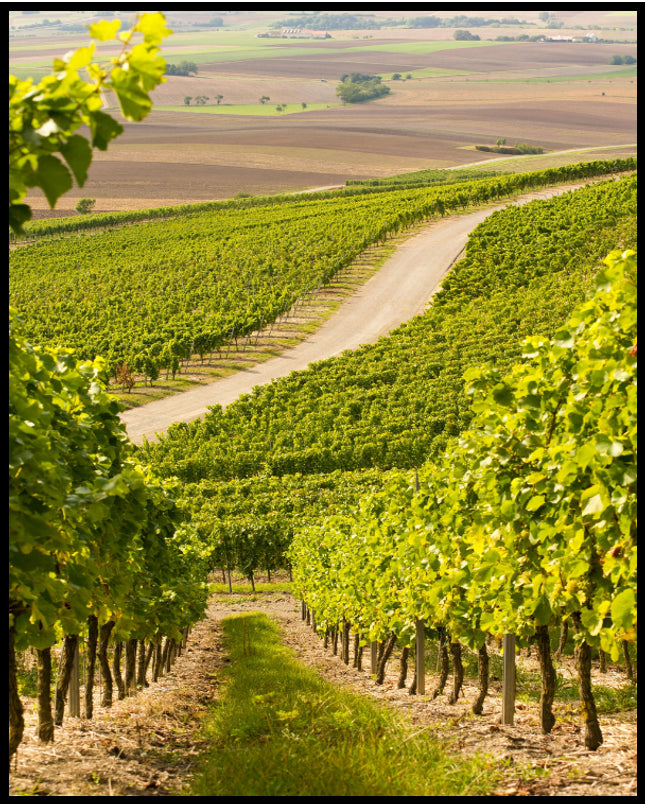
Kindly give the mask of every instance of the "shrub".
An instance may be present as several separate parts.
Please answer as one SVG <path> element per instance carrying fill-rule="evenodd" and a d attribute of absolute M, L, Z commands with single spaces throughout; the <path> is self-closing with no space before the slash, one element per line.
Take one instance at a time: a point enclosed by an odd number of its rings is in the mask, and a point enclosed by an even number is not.
<path fill-rule="evenodd" d="M 76 211 L 82 214 L 86 214 L 92 212 L 97 199 L 89 198 L 80 198 L 75 207 Z"/>

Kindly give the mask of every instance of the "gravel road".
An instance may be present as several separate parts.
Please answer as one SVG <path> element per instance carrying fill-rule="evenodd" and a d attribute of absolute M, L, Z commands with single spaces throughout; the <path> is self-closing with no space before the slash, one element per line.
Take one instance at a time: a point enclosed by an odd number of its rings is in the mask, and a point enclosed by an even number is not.
<path fill-rule="evenodd" d="M 207 407 L 218 403 L 225 407 L 244 393 L 250 392 L 254 387 L 308 366 L 312 362 L 324 359 L 375 341 L 425 309 L 430 299 L 454 260 L 465 246 L 470 232 L 494 211 L 505 207 L 509 203 L 480 209 L 472 213 L 435 220 L 400 246 L 390 259 L 310 337 L 277 357 L 208 384 L 124 412 L 121 416 L 131 440 L 138 444 L 145 437 L 151 441 L 175 422 L 195 420 L 207 412 Z M 517 197 L 513 203 L 520 204 L 539 198 L 547 198 L 573 188 L 575 184 L 544 189 Z"/>

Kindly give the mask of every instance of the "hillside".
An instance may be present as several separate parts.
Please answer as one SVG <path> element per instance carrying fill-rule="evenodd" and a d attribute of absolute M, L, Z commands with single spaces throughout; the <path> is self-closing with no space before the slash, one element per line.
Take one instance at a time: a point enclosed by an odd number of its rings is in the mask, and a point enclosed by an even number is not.
<path fill-rule="evenodd" d="M 9 610 L 8 661 L 10 796 L 27 798 L 330 799 L 622 798 L 636 795 L 637 647 L 637 180 L 635 152 L 635 18 L 627 12 L 531 12 L 523 19 L 374 12 L 282 18 L 279 12 L 173 12 L 174 34 L 163 12 L 137 12 L 123 24 L 113 11 L 89 24 L 91 47 L 76 47 L 84 12 L 62 11 L 60 20 L 27 8 L 10 14 L 9 107 Z M 340 68 L 360 82 L 362 70 L 380 98 L 346 96 L 337 106 L 244 104 L 243 94 L 267 78 L 304 91 L 309 80 L 335 84 Z M 33 219 L 41 189 L 51 207 L 74 200 L 78 185 L 98 197 L 98 213 Z M 183 79 L 212 93 L 160 109 L 155 87 L 176 93 Z M 239 104 L 214 91 L 224 76 L 239 80 Z M 488 161 L 484 150 L 507 140 L 517 144 L 502 161 Z M 314 176 L 333 185 L 300 193 Z"/>

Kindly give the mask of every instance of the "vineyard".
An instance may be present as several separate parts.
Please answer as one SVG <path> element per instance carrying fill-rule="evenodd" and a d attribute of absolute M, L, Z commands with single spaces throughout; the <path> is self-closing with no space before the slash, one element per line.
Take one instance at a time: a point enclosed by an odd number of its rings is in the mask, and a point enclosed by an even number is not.
<path fill-rule="evenodd" d="M 633 159 L 591 163 L 526 174 L 504 176 L 435 188 L 426 186 L 402 190 L 368 188 L 315 198 L 225 204 L 168 218 L 169 208 L 157 212 L 163 219 L 133 224 L 132 217 L 117 216 L 117 220 L 131 226 L 113 227 L 114 216 L 91 217 L 94 226 L 104 228 L 90 236 L 27 244 L 10 252 L 10 303 L 23 313 L 27 337 L 38 344 L 59 345 L 74 349 L 79 358 L 91 360 L 99 356 L 106 360 L 109 374 L 114 377 L 118 367 L 127 367 L 152 381 L 163 370 L 176 373 L 196 353 L 202 361 L 231 342 L 259 330 L 329 281 L 367 247 L 417 221 L 535 187 L 633 168 Z M 73 219 L 57 224 L 40 225 L 41 230 L 75 234 L 87 223 Z"/>
<path fill-rule="evenodd" d="M 329 360 L 255 390 L 223 410 L 214 406 L 204 420 L 173 425 L 159 443 L 146 446 L 146 456 L 162 474 L 174 475 L 187 482 L 252 476 L 260 472 L 275 476 L 373 468 L 415 467 L 467 426 L 471 414 L 461 378 L 468 367 L 490 359 L 503 368 L 520 355 L 520 339 L 530 332 L 552 334 L 583 298 L 599 261 L 618 241 L 629 247 L 635 244 L 635 178 L 627 178 L 498 212 L 477 228 L 468 245 L 466 257 L 452 271 L 428 311 L 373 345 Z"/>
<path fill-rule="evenodd" d="M 541 730 L 551 732 L 556 688 L 548 628 L 574 633 L 588 749 L 603 742 L 590 684 L 591 658 L 627 664 L 636 639 L 636 399 L 636 175 L 608 179 L 547 200 L 504 208 L 479 226 L 428 310 L 374 345 L 327 360 L 262 387 L 225 408 L 214 407 L 202 421 L 175 424 L 158 443 L 132 447 L 103 384 L 118 363 L 127 362 L 150 378 L 197 354 L 202 357 L 271 321 L 327 281 L 369 245 L 418 221 L 557 182 L 631 171 L 634 161 L 612 161 L 434 187 L 382 188 L 185 211 L 142 222 L 95 220 L 92 235 L 72 230 L 10 251 L 11 303 L 10 384 L 11 506 L 10 754 L 19 746 L 23 732 L 15 653 L 32 648 L 38 658 L 38 736 L 48 742 L 62 721 L 79 644 L 86 645 L 85 714 L 91 718 L 96 662 L 101 670 L 103 706 L 125 697 L 166 672 L 207 607 L 209 574 L 243 573 L 255 589 L 255 576 L 288 568 L 304 610 L 325 642 L 342 640 L 345 659 L 351 629 L 357 648 L 375 643 L 382 669 L 396 646 L 406 655 L 422 634 L 441 646 L 441 692 L 453 657 L 453 699 L 460 697 L 462 646 L 477 654 L 480 666 L 479 713 L 488 690 L 488 645 L 506 634 L 537 649 L 542 672 Z M 53 656 L 59 657 L 55 709 L 50 700 Z"/>
<path fill-rule="evenodd" d="M 462 675 L 460 643 L 480 654 L 480 694 L 473 708 L 480 711 L 488 688 L 488 655 L 485 637 L 512 634 L 537 647 L 543 678 L 541 716 L 543 732 L 550 732 L 556 720 L 551 710 L 557 678 L 552 664 L 548 625 L 554 619 L 571 625 L 578 636 L 577 660 L 587 747 L 594 751 L 602 742 L 591 687 L 591 648 L 617 661 L 623 652 L 629 668 L 629 644 L 635 640 L 636 516 L 635 262 L 632 253 L 613 252 L 596 280 L 597 294 L 578 308 L 551 340 L 531 336 L 524 344 L 523 360 L 506 375 L 490 365 L 466 372 L 475 418 L 443 454 L 421 468 L 415 486 L 405 473 L 390 481 L 381 492 L 364 499 L 350 516 L 329 517 L 297 533 L 289 551 L 300 593 L 323 632 L 342 625 L 364 639 L 411 646 L 420 626 L 449 645 L 455 672 L 453 699 L 458 699 Z"/>

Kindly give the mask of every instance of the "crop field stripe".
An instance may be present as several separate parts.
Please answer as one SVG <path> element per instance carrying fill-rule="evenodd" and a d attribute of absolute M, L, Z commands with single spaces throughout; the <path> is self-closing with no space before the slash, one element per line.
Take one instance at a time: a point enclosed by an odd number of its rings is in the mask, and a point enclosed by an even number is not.
<path fill-rule="evenodd" d="M 551 77 L 547 76 L 539 76 L 519 78 L 511 78 L 473 79 L 472 83 L 502 84 L 513 83 L 547 83 L 597 80 L 601 79 L 628 78 L 637 78 L 637 67 L 629 68 L 609 72 L 593 73 L 580 75 L 556 76 Z"/>
<path fill-rule="evenodd" d="M 378 51 L 394 53 L 423 54 L 427 54 L 447 50 L 468 48 L 507 45 L 517 43 L 507 43 L 495 41 L 482 40 L 480 41 L 454 41 L 424 42 L 400 43 L 380 45 L 379 44 L 360 46 L 344 49 L 343 53 L 369 51 Z"/>
<path fill-rule="evenodd" d="M 301 104 L 295 102 L 287 105 L 287 108 L 280 112 L 276 111 L 275 104 L 229 104 L 196 106 L 176 105 L 158 105 L 154 108 L 159 111 L 166 111 L 205 114 L 263 116 L 276 116 L 324 110 L 330 108 L 338 108 L 342 105 L 338 102 L 318 103 L 307 103 L 306 108 L 302 108 Z"/>

